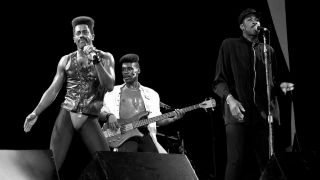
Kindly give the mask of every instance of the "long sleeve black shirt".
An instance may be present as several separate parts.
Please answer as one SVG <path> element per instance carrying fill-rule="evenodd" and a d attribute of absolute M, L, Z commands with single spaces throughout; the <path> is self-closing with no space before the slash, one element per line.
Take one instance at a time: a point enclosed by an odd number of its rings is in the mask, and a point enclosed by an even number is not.
<path fill-rule="evenodd" d="M 268 104 L 266 80 L 266 73 L 264 53 L 264 47 L 263 43 L 252 43 L 242 36 L 239 38 L 230 38 L 223 41 L 219 51 L 216 67 L 216 74 L 214 79 L 213 88 L 214 92 L 219 96 L 220 96 L 225 108 L 224 111 L 225 123 L 239 122 L 234 118 L 232 117 L 229 109 L 225 102 L 227 96 L 230 94 L 242 104 L 246 111 L 246 112 L 244 121 L 251 121 L 250 118 L 245 118 L 250 116 L 246 115 L 252 113 L 252 111 L 256 109 L 263 118 L 266 118 L 268 114 Z M 276 79 L 276 62 L 273 47 L 266 45 L 268 61 L 269 81 L 271 92 L 271 110 L 276 118 L 279 118 L 278 107 L 275 97 L 274 87 L 279 86 Z"/>

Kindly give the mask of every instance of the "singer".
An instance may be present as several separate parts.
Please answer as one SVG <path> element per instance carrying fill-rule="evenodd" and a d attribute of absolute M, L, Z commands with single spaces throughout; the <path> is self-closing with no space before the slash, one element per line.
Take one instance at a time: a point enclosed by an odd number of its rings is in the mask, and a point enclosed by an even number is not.
<path fill-rule="evenodd" d="M 260 27 L 260 20 L 261 14 L 254 9 L 248 8 L 241 12 L 238 18 L 239 27 L 242 33 L 239 38 L 228 38 L 223 41 L 220 47 L 216 65 L 216 72 L 213 84 L 213 90 L 221 99 L 221 105 L 223 108 L 223 115 L 225 123 L 227 150 L 227 163 L 225 173 L 225 180 L 252 179 L 259 179 L 261 171 L 263 170 L 269 158 L 268 155 L 268 104 L 266 86 L 266 72 L 265 70 L 263 44 L 259 42 L 259 32 L 257 27 Z M 275 120 L 279 120 L 279 110 L 277 100 L 278 92 L 284 92 L 293 90 L 293 83 L 285 82 L 283 77 L 278 72 L 276 56 L 273 48 L 268 45 L 267 48 L 268 56 L 268 66 L 269 72 L 268 77 L 271 87 L 271 111 Z"/>
<path fill-rule="evenodd" d="M 73 40 L 76 45 L 77 50 L 66 55 L 61 58 L 57 66 L 57 70 L 52 83 L 42 96 L 41 100 L 33 111 L 26 117 L 24 125 L 24 131 L 29 132 L 41 113 L 54 101 L 65 82 L 66 88 L 65 100 L 63 101 L 52 132 L 50 144 L 50 148 L 53 152 L 54 157 L 57 169 L 59 170 L 64 161 L 68 149 L 73 136 L 74 132 L 80 133 L 82 139 L 92 155 L 97 151 L 108 151 L 109 147 L 104 138 L 98 119 L 98 115 L 102 106 L 103 95 L 107 91 L 113 90 L 115 78 L 114 65 L 114 59 L 111 53 L 98 50 L 93 46 L 94 36 L 94 21 L 91 17 L 81 16 L 73 19 L 71 24 L 73 29 Z"/>

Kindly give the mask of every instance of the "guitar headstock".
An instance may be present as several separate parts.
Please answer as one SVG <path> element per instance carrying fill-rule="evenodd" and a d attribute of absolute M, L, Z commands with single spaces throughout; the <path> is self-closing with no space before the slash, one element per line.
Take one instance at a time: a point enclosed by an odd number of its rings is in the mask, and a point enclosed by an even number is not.
<path fill-rule="evenodd" d="M 208 108 L 212 108 L 213 111 L 213 109 L 216 105 L 216 101 L 210 97 L 208 100 L 206 100 L 199 104 L 200 107 L 205 109 L 206 110 Z"/>

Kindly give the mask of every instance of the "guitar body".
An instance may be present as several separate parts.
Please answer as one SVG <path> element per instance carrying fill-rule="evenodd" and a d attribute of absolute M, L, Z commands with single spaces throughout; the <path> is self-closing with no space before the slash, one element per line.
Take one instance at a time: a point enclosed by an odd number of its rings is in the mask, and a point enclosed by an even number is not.
<path fill-rule="evenodd" d="M 142 137 L 143 135 L 138 129 L 134 129 L 130 130 L 123 134 L 119 131 L 121 130 L 119 128 L 117 132 L 109 130 L 108 128 L 107 130 L 103 132 L 110 147 L 115 148 L 119 147 L 121 145 L 128 139 L 135 136 L 139 136 Z"/>
<path fill-rule="evenodd" d="M 120 124 L 120 128 L 116 131 L 112 131 L 111 129 L 107 129 L 103 131 L 105 137 L 110 147 L 115 148 L 119 147 L 121 145 L 128 139 L 132 137 L 137 136 L 142 137 L 143 135 L 138 129 L 133 127 L 132 124 L 132 123 L 140 120 L 141 119 L 146 118 L 146 116 L 150 113 L 143 111 L 132 117 L 128 119 L 119 119 L 118 122 Z"/>

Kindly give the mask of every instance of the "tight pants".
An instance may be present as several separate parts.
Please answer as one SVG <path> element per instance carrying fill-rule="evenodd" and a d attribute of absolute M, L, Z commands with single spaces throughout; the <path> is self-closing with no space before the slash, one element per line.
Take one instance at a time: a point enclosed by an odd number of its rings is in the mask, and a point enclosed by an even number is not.
<path fill-rule="evenodd" d="M 89 116 L 83 125 L 77 130 L 73 126 L 71 119 L 70 112 L 63 108 L 61 108 L 53 129 L 51 137 L 50 148 L 53 152 L 57 170 L 59 170 L 64 160 L 68 150 L 75 131 L 79 133 L 84 143 L 87 147 L 92 156 L 94 155 L 96 151 L 108 151 L 110 150 L 106 140 L 103 134 L 97 117 Z"/>

